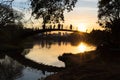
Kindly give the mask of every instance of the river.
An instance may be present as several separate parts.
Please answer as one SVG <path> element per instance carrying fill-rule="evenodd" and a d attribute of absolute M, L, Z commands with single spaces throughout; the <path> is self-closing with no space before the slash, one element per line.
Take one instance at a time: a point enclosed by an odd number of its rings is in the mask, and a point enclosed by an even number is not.
<path fill-rule="evenodd" d="M 3 71 L 0 73 L 3 78 L 3 80 L 5 76 L 7 80 L 8 79 L 10 75 L 11 79 L 8 80 L 14 80 L 12 79 L 19 80 L 41 80 L 45 77 L 49 75 L 56 73 L 54 72 L 49 71 L 51 72 L 44 70 L 40 70 L 43 69 L 39 67 L 39 64 L 44 64 L 50 66 L 61 67 L 65 67 L 65 64 L 61 61 L 58 60 L 58 56 L 62 55 L 64 53 L 71 53 L 75 54 L 79 53 L 84 54 L 84 52 L 89 51 L 95 50 L 96 48 L 95 46 L 82 41 L 80 42 L 76 45 L 71 44 L 70 42 L 58 41 L 50 41 L 42 40 L 42 41 L 37 40 L 32 43 L 25 43 L 27 44 L 25 45 L 30 47 L 26 47 L 22 52 L 23 53 L 14 55 L 10 54 L 4 55 L 4 57 L 0 58 L 1 66 L 3 66 L 6 71 L 6 73 Z M 3 70 L 2 67 L 0 67 L 1 70 Z M 7 72 L 7 78 L 5 75 Z M 6 65 L 8 67 L 5 67 Z M 31 44 L 31 48 L 30 46 Z"/>
<path fill-rule="evenodd" d="M 30 49 L 30 51 L 26 56 L 26 57 L 39 63 L 41 63 L 54 66 L 61 67 L 65 67 L 64 63 L 58 60 L 58 56 L 62 55 L 64 53 L 71 53 L 75 54 L 80 53 L 82 54 L 86 51 L 90 51 L 95 50 L 96 47 L 92 45 L 88 44 L 84 42 L 80 42 L 78 45 L 74 46 L 69 43 L 65 42 L 67 43 L 61 42 L 62 43 L 58 42 L 50 45 L 46 43 L 43 44 L 46 44 L 43 48 L 40 42 L 39 44 L 37 41 L 36 45 L 35 43 L 32 49 Z"/>

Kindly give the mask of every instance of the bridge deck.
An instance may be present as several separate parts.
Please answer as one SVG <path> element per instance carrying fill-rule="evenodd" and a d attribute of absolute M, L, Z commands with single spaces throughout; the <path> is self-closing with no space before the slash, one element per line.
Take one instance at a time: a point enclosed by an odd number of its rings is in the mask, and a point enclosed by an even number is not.
<path fill-rule="evenodd" d="M 81 32 L 77 30 L 67 29 L 38 29 L 40 30 L 35 30 L 28 32 L 24 33 L 22 36 L 23 38 L 27 37 L 41 33 L 54 31 L 62 31 L 75 32 Z M 84 33 L 83 31 L 82 33 Z"/>
<path fill-rule="evenodd" d="M 67 29 L 41 29 L 36 31 L 41 33 L 45 32 L 56 31 L 62 31 L 75 32 L 81 32 L 77 30 Z"/>

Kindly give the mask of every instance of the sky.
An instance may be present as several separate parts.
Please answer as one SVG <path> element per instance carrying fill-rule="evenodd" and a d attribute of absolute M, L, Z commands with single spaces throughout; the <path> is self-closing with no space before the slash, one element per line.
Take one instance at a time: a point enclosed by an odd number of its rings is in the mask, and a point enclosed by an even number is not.
<path fill-rule="evenodd" d="M 97 23 L 97 10 L 98 12 L 97 4 L 98 0 L 78 0 L 78 2 L 76 4 L 75 8 L 73 9 L 74 10 L 68 13 L 66 12 L 64 13 L 65 17 L 65 22 L 64 24 L 69 26 L 71 24 L 76 27 L 78 27 L 82 25 L 87 29 L 90 31 L 91 30 L 94 28 L 95 29 L 101 29 Z M 30 18 L 30 14 L 31 10 L 29 9 L 27 9 L 23 11 L 23 9 L 24 9 L 28 7 L 28 3 L 26 4 L 25 2 L 29 1 L 27 0 L 15 0 L 13 4 L 13 6 L 14 8 L 23 12 L 26 13 L 24 18 L 27 20 Z M 37 21 L 39 20 L 34 21 L 33 19 L 34 24 L 32 24 L 32 26 L 37 26 L 38 27 L 42 21 L 41 20 Z M 31 25 L 26 25 L 27 26 L 31 27 Z"/>
<path fill-rule="evenodd" d="M 99 25 L 97 23 L 97 19 L 98 21 L 97 16 L 97 12 L 98 10 L 97 5 L 97 1 L 99 0 L 78 0 L 78 1 L 75 8 L 74 8 L 72 12 L 68 13 L 65 14 L 65 19 L 66 23 L 73 23 L 73 25 L 77 26 L 81 26 L 79 25 L 84 24 L 87 28 L 88 30 L 92 30 L 93 28 L 96 29 L 100 29 Z"/>

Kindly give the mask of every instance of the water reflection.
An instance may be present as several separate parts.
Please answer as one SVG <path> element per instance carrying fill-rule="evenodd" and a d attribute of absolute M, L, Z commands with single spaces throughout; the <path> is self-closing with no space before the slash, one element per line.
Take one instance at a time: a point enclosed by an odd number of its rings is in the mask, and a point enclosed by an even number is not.
<path fill-rule="evenodd" d="M 8 56 L 4 56 L 4 58 L 0 59 L 0 80 L 15 80 L 17 78 L 21 77 L 22 75 L 23 66 L 17 62 L 13 60 L 9 57 Z"/>
<path fill-rule="evenodd" d="M 79 51 L 83 53 L 84 51 L 85 53 L 86 47 L 82 42 L 78 47 L 79 50 L 81 50 Z"/>
<path fill-rule="evenodd" d="M 82 42 L 77 46 L 80 53 L 83 53 L 87 51 L 92 51 L 96 49 L 96 47 L 92 45 L 88 44 L 84 42 Z"/>
<path fill-rule="evenodd" d="M 8 49 L 10 50 L 6 49 L 2 50 L 0 48 L 0 80 L 37 80 L 43 78 L 44 78 L 49 75 L 54 74 L 52 73 L 57 72 L 64 69 L 60 68 L 54 67 L 46 65 L 45 65 L 41 63 L 37 63 L 24 57 L 25 53 L 26 55 L 28 51 L 29 53 L 29 50 L 25 50 L 25 51 L 22 49 Z"/>
<path fill-rule="evenodd" d="M 90 44 L 88 44 L 84 42 L 79 43 L 79 45 L 74 46 L 70 44 L 72 43 L 68 42 L 54 42 L 50 41 L 48 42 L 40 41 L 38 42 L 37 42 L 26 56 L 28 58 L 39 63 L 48 64 L 46 65 L 51 65 L 59 67 L 64 67 L 65 65 L 64 63 L 58 60 L 58 56 L 63 54 L 64 53 L 71 53 L 76 54 L 82 52 L 82 53 L 86 51 L 88 51 L 95 50 L 96 48 L 96 47 Z M 44 47 L 42 46 L 45 45 Z"/>
<path fill-rule="evenodd" d="M 81 49 L 80 51 L 79 46 L 86 46 L 85 51 L 93 50 L 93 48 L 96 48 L 93 45 L 82 42 L 76 45 L 77 46 L 71 44 L 75 44 L 73 43 L 65 41 L 56 41 L 48 40 L 50 41 L 44 40 L 46 41 L 36 41 L 31 44 L 32 43 L 25 43 L 24 48 L 17 49 L 12 48 L 8 49 L 7 48 L 2 50 L 1 48 L 0 51 L 0 80 L 33 80 L 37 80 L 42 78 L 51 74 L 55 74 L 53 73 L 56 72 L 63 70 L 65 66 L 64 62 L 58 60 L 58 56 L 61 55 L 63 55 L 63 53 L 70 53 L 70 52 L 75 54 L 81 52 Z M 6 78 L 11 77 L 8 79 Z M 58 67 L 55 67 L 56 66 Z"/>
<path fill-rule="evenodd" d="M 64 46 L 62 45 L 66 45 L 71 42 L 64 41 L 60 41 L 48 40 L 41 40 L 37 42 L 38 43 L 34 45 L 37 45 L 41 48 L 45 48 L 50 49 L 53 45 Z"/>

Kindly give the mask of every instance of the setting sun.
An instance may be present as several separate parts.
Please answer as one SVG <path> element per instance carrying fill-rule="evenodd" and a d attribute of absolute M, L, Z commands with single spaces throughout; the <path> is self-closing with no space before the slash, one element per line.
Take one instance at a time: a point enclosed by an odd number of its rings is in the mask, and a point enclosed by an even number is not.
<path fill-rule="evenodd" d="M 78 30 L 84 32 L 86 32 L 86 25 L 82 23 L 78 26 Z"/>

